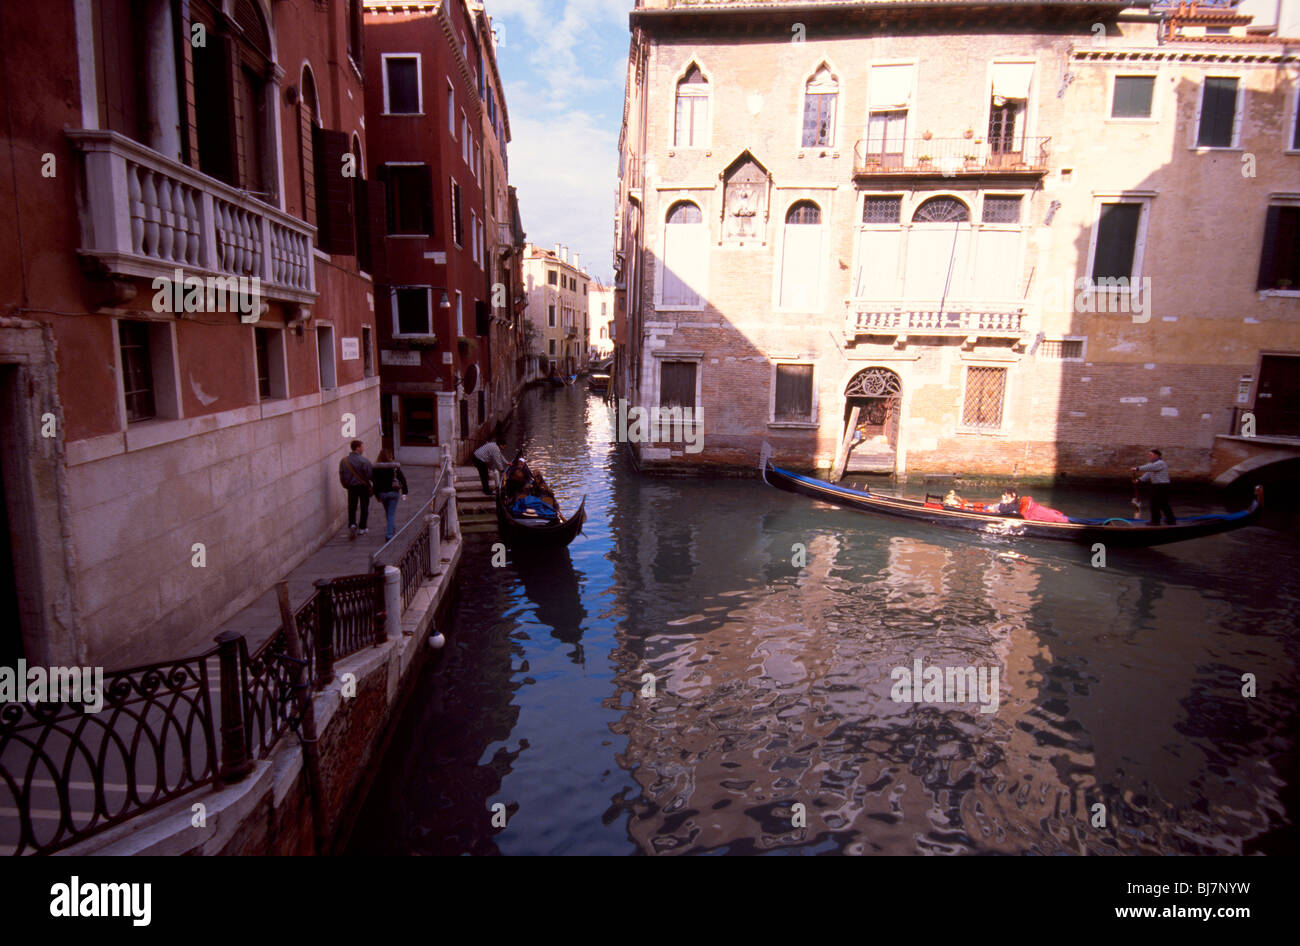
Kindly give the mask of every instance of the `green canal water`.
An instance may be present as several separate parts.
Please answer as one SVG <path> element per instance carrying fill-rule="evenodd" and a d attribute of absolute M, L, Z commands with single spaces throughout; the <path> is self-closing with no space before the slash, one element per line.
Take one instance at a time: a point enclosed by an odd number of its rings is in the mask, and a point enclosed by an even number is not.
<path fill-rule="evenodd" d="M 520 410 L 516 440 L 570 508 L 587 495 L 586 530 L 559 559 L 492 566 L 494 535 L 469 536 L 459 577 L 460 597 L 445 649 L 419 679 L 350 838 L 350 854 L 957 853 L 1295 853 L 1300 677 L 1300 549 L 1283 515 L 1235 533 L 1153 550 L 1112 551 L 1099 569 L 1086 548 L 958 534 L 836 509 L 747 480 L 654 478 L 638 475 L 616 443 L 613 408 L 577 388 L 529 392 Z M 1126 514 L 1128 495 L 1123 483 L 1109 491 L 1033 490 L 1039 500 L 1084 515 Z M 917 667 L 986 683 L 983 693 L 899 688 Z M 1184 500 L 1175 511 L 1187 515 L 1214 507 Z"/>

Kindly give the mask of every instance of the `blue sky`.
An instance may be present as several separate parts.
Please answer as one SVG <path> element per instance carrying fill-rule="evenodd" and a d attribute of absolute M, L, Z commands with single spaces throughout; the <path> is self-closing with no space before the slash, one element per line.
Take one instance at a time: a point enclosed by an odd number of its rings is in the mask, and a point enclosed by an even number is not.
<path fill-rule="evenodd" d="M 498 64 L 504 84 L 512 138 L 509 147 L 510 183 L 517 186 L 523 224 L 529 241 L 548 247 L 561 242 L 580 255 L 582 267 L 605 282 L 612 280 L 612 249 L 618 138 L 621 123 L 626 61 L 629 41 L 628 14 L 634 0 L 483 0 L 498 32 Z"/>

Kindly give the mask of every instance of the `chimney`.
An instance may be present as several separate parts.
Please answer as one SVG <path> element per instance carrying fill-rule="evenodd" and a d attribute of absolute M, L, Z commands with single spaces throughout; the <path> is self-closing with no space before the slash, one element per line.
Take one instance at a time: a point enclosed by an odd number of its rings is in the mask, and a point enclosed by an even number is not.
<path fill-rule="evenodd" d="M 560 243 L 556 243 L 554 246 L 554 250 L 556 258 L 559 259 L 561 256 L 561 249 L 562 247 Z"/>
<path fill-rule="evenodd" d="M 579 262 L 579 254 L 575 252 L 573 255 L 572 265 L 573 265 L 575 269 L 580 269 Z"/>
<path fill-rule="evenodd" d="M 568 249 L 567 245 L 562 245 L 560 248 L 562 262 L 568 262 Z"/>

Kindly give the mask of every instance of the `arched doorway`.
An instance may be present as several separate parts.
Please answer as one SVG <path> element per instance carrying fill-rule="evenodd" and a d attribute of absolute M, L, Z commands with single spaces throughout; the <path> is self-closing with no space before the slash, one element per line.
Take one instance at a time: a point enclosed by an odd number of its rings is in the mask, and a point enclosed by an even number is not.
<path fill-rule="evenodd" d="M 851 378 L 845 390 L 844 425 L 844 439 L 847 456 L 844 472 L 894 473 L 901 408 L 901 379 L 894 371 L 881 367 L 872 367 L 860 371 Z"/>

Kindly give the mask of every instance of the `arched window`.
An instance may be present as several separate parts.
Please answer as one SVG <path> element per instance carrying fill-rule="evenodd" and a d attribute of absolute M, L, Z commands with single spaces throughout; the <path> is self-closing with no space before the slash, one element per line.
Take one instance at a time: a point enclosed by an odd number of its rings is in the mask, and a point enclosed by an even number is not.
<path fill-rule="evenodd" d="M 969 222 L 970 214 L 968 206 L 957 198 L 946 196 L 939 196 L 924 201 L 916 210 L 912 219 L 914 223 L 932 223 Z"/>
<path fill-rule="evenodd" d="M 809 312 L 819 310 L 821 297 L 822 243 L 821 208 L 812 200 L 800 200 L 791 205 L 786 214 L 779 273 L 778 299 L 780 308 Z"/>
<path fill-rule="evenodd" d="M 785 221 L 787 225 L 817 225 L 821 223 L 821 211 L 817 204 L 808 200 L 801 200 L 792 205 L 786 215 Z"/>
<path fill-rule="evenodd" d="M 272 199 L 275 191 L 274 176 L 268 165 L 271 149 L 269 145 L 270 130 L 268 92 L 273 61 L 269 32 L 256 3 L 251 0 L 238 0 L 234 5 L 234 17 L 238 30 L 232 38 L 237 50 L 238 64 L 234 93 L 239 141 L 236 148 L 239 159 L 240 186 L 267 200 Z"/>
<path fill-rule="evenodd" d="M 708 142 L 710 86 L 698 67 L 693 63 L 677 85 L 676 98 L 674 145 L 678 147 L 704 147 Z"/>
<path fill-rule="evenodd" d="M 309 65 L 304 65 L 300 85 L 298 135 L 298 158 L 303 220 L 314 226 L 318 226 L 316 199 L 314 150 L 314 133 L 319 127 L 319 107 L 313 73 Z"/>
<path fill-rule="evenodd" d="M 700 207 L 692 201 L 678 201 L 668 209 L 664 230 L 663 271 L 661 287 L 662 305 L 690 307 L 700 305 L 708 252 L 708 229 L 704 222 Z"/>
<path fill-rule="evenodd" d="M 824 63 L 806 83 L 802 135 L 802 146 L 807 147 L 831 147 L 834 143 L 834 132 L 838 86 L 838 82 Z"/>

